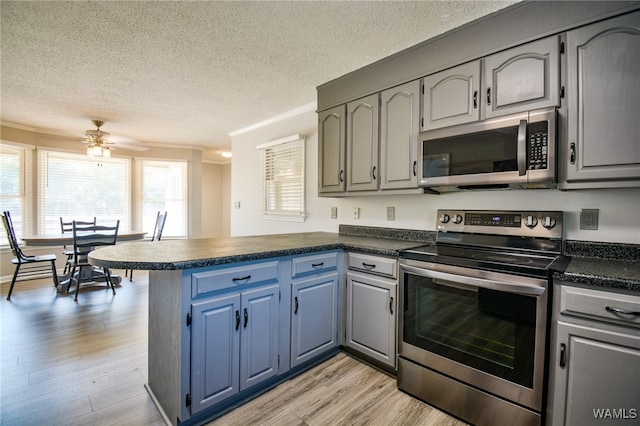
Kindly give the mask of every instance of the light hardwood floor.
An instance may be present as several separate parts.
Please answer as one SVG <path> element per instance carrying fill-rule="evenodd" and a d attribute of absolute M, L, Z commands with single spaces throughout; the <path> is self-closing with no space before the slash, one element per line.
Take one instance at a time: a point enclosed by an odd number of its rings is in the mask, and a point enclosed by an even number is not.
<path fill-rule="evenodd" d="M 0 304 L 1 352 L 0 387 L 0 425 L 160 425 L 164 424 L 143 386 L 147 379 L 147 339 L 148 281 L 145 272 L 137 271 L 132 284 L 127 279 L 118 287 L 116 297 L 102 285 L 86 285 L 81 289 L 78 302 L 74 303 L 72 295 L 57 295 L 52 285 L 41 281 L 17 283 L 11 301 L 5 300 L 9 284 L 2 284 Z M 397 390 L 395 379 L 342 353 L 307 372 L 283 383 L 276 388 L 214 421 L 210 425 L 465 425 L 459 421 Z"/>

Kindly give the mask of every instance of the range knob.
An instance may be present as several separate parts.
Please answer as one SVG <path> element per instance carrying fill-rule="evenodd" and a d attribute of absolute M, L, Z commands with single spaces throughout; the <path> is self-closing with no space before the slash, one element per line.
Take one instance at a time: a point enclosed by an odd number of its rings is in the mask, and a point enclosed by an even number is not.
<path fill-rule="evenodd" d="M 461 223 L 463 219 L 461 215 L 459 214 L 454 214 L 453 217 L 453 223 L 458 224 L 460 224 Z"/>
<path fill-rule="evenodd" d="M 556 224 L 556 219 L 550 216 L 545 216 L 542 222 L 542 224 L 543 226 L 548 229 L 552 229 Z"/>
<path fill-rule="evenodd" d="M 442 223 L 448 223 L 450 219 L 449 215 L 445 213 L 444 213 L 440 216 L 439 221 Z"/>
<path fill-rule="evenodd" d="M 529 228 L 534 228 L 538 223 L 537 217 L 530 215 L 526 217 L 525 221 L 525 225 Z"/>

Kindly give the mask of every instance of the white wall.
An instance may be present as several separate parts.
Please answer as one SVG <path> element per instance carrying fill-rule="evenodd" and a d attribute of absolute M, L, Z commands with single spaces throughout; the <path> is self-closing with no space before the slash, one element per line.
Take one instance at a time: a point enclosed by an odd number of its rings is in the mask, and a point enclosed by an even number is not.
<path fill-rule="evenodd" d="M 465 192 L 436 195 L 393 195 L 335 198 L 318 198 L 317 193 L 317 115 L 313 109 L 243 133 L 232 138 L 233 157 L 231 187 L 231 236 L 317 231 L 338 232 L 338 224 L 347 224 L 412 229 L 435 230 L 437 209 L 453 208 L 468 209 L 547 210 L 560 210 L 565 211 L 564 238 L 574 240 L 619 242 L 640 244 L 640 188 L 624 189 L 559 191 L 555 190 L 522 190 Z M 261 214 L 261 169 L 257 145 L 296 133 L 307 135 L 306 158 L 306 203 L 308 219 L 303 223 L 266 220 Z M 579 230 L 579 215 L 582 208 L 599 208 L 599 229 L 595 231 Z M 386 206 L 395 206 L 396 221 L 386 221 Z M 351 219 L 352 207 L 360 207 L 360 220 Z M 332 206 L 338 207 L 338 219 L 330 220 L 330 210 Z M 232 208 L 235 201 L 240 203 L 240 209 Z"/>

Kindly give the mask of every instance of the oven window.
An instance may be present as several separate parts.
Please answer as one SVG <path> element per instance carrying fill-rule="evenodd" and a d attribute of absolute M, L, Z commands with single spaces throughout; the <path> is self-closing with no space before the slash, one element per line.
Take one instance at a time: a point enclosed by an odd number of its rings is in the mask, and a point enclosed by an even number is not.
<path fill-rule="evenodd" d="M 405 302 L 403 340 L 412 345 L 493 375 L 529 388 L 533 388 L 533 377 L 535 346 L 536 298 L 458 284 L 409 274 L 405 274 Z"/>
<path fill-rule="evenodd" d="M 517 171 L 517 145 L 518 125 L 495 130 L 431 140 L 423 140 L 423 178 L 443 176 L 450 176 L 513 171 Z"/>

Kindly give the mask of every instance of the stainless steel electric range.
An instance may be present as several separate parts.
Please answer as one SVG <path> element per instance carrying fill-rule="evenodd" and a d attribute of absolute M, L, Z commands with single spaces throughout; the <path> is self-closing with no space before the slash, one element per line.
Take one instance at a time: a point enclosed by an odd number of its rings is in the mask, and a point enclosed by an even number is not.
<path fill-rule="evenodd" d="M 561 255 L 563 213 L 558 211 L 482 211 L 438 210 L 437 243 L 400 252 L 400 282 L 401 288 L 399 330 L 398 388 L 472 424 L 488 424 L 538 425 L 542 423 L 544 407 L 550 293 L 552 271 L 566 268 L 566 258 Z"/>

